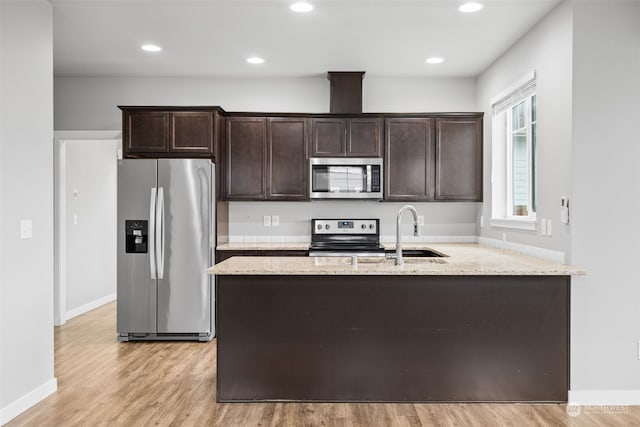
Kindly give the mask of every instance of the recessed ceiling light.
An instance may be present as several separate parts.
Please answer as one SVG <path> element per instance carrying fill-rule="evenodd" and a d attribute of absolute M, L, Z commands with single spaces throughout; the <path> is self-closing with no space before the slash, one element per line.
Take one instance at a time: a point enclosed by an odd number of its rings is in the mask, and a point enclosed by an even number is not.
<path fill-rule="evenodd" d="M 461 5 L 458 10 L 461 12 L 466 13 L 472 13 L 477 12 L 483 9 L 484 7 L 485 6 L 481 3 L 475 2 L 468 2 Z"/>
<path fill-rule="evenodd" d="M 426 60 L 426 63 L 431 64 L 439 64 L 444 62 L 444 59 L 440 57 L 431 57 Z"/>
<path fill-rule="evenodd" d="M 141 46 L 141 49 L 147 52 L 159 52 L 163 49 L 161 47 L 156 45 L 150 44 L 146 44 Z"/>
<path fill-rule="evenodd" d="M 264 59 L 263 59 L 259 57 L 250 57 L 246 59 L 247 62 L 251 64 L 260 64 L 264 63 Z"/>
<path fill-rule="evenodd" d="M 290 8 L 293 11 L 302 13 L 307 12 L 309 12 L 313 10 L 313 6 L 311 4 L 304 2 L 298 2 L 291 5 Z"/>

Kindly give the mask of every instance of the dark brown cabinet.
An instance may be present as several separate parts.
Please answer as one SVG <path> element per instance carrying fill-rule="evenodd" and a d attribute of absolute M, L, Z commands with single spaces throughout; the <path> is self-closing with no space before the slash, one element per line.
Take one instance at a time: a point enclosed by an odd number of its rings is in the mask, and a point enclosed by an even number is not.
<path fill-rule="evenodd" d="M 428 117 L 394 117 L 385 119 L 385 201 L 482 201 L 482 114 L 475 114 L 467 116 L 444 115 Z"/>
<path fill-rule="evenodd" d="M 266 119 L 260 118 L 233 117 L 226 120 L 226 149 L 225 168 L 226 172 L 225 199 L 230 200 L 257 200 L 264 199 L 265 192 L 264 177 L 266 132 Z"/>
<path fill-rule="evenodd" d="M 214 107 L 201 108 L 192 112 L 188 107 L 120 107 L 123 112 L 123 153 L 125 157 L 215 157 L 217 140 L 215 132 L 216 122 L 220 120 L 218 108 Z M 175 111 L 171 108 L 180 108 Z"/>
<path fill-rule="evenodd" d="M 176 112 L 170 114 L 171 126 L 170 147 L 170 151 L 175 152 L 206 154 L 213 153 L 213 114 L 206 112 Z"/>
<path fill-rule="evenodd" d="M 229 117 L 226 124 L 226 174 L 225 199 L 230 200 L 308 200 L 307 184 L 308 180 L 307 141 L 307 119 L 300 118 Z"/>
<path fill-rule="evenodd" d="M 308 200 L 308 184 L 307 127 L 307 120 L 303 118 L 270 118 L 268 121 L 266 183 L 266 199 L 273 200 Z"/>
<path fill-rule="evenodd" d="M 382 153 L 381 147 L 382 133 L 382 119 L 376 118 L 353 118 L 349 119 L 339 118 L 312 118 L 311 157 L 381 157 Z"/>
<path fill-rule="evenodd" d="M 387 118 L 385 122 L 386 136 L 385 140 L 384 199 L 390 201 L 428 201 L 434 199 L 435 166 L 434 161 L 435 151 L 433 129 L 434 119 L 428 118 Z"/>
<path fill-rule="evenodd" d="M 124 154 L 164 152 L 168 152 L 169 146 L 169 112 L 138 111 L 130 112 L 124 111 L 123 130 L 124 140 L 123 142 Z"/>
<path fill-rule="evenodd" d="M 482 120 L 477 118 L 438 118 L 435 123 L 436 135 L 436 162 L 435 166 L 436 174 L 436 183 L 435 196 L 436 200 L 482 201 Z"/>

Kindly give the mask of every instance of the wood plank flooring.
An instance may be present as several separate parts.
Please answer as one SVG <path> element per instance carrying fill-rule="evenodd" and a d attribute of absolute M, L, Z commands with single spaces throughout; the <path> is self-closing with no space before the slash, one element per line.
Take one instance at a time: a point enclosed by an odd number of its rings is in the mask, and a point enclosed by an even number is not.
<path fill-rule="evenodd" d="M 216 343 L 169 342 L 139 343 L 117 343 L 115 327 L 115 302 L 73 319 L 55 330 L 55 374 L 58 380 L 58 392 L 11 421 L 7 426 L 208 426 L 515 426 L 640 426 L 640 407 L 602 408 L 582 408 L 578 416 L 570 416 L 562 405 L 488 404 L 319 404 L 285 403 L 217 404 L 215 400 L 215 380 Z"/>

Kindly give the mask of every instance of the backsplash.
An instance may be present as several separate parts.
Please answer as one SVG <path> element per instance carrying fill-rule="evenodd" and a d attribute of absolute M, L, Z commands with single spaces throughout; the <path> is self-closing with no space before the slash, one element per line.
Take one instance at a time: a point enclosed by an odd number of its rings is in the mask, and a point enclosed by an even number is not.
<path fill-rule="evenodd" d="M 380 233 L 382 242 L 395 242 L 395 232 L 397 211 L 407 203 L 392 203 L 372 201 L 313 201 L 309 202 L 228 202 L 228 241 L 232 243 L 310 242 L 310 218 L 379 218 L 381 226 Z M 411 214 L 407 213 L 403 216 L 402 225 L 403 241 L 454 242 L 473 242 L 477 241 L 476 216 L 479 203 L 435 203 L 411 203 L 418 211 L 419 215 L 424 216 L 424 225 L 420 227 L 421 236 L 417 237 L 412 236 Z M 279 226 L 264 226 L 264 216 L 279 216 Z"/>

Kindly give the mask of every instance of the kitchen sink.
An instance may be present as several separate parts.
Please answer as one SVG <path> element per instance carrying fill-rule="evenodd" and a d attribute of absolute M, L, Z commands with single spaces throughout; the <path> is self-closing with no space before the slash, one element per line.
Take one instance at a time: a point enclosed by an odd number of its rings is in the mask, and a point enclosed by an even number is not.
<path fill-rule="evenodd" d="M 429 249 L 403 249 L 402 252 L 404 258 L 409 257 L 421 257 L 419 258 L 427 257 L 432 258 L 443 257 L 447 256 L 443 254 Z M 385 251 L 385 255 L 390 256 L 395 255 L 396 251 L 390 249 Z"/>

